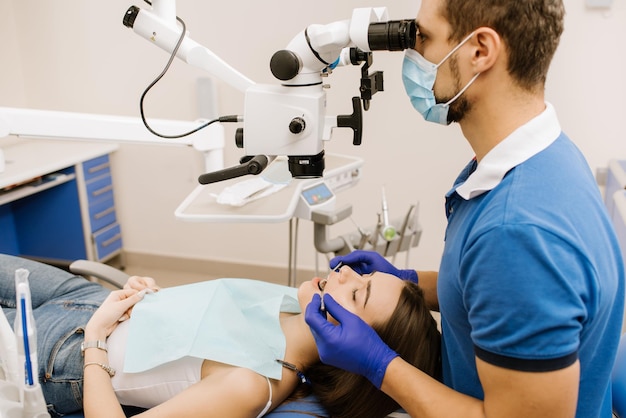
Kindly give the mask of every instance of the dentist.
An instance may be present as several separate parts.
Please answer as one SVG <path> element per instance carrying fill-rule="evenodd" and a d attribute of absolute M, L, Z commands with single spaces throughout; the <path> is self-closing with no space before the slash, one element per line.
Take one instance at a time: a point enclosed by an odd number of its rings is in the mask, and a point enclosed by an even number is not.
<path fill-rule="evenodd" d="M 415 369 L 387 347 L 363 321 L 346 311 L 328 295 L 323 296 L 327 313 L 342 320 L 338 326 L 326 320 L 317 295 L 306 309 L 306 320 L 314 333 L 321 361 L 363 375 L 415 417 L 611 417 L 610 375 L 620 336 L 624 301 L 624 269 L 617 241 L 592 174 L 582 154 L 560 128 L 555 109 L 543 98 L 547 72 L 563 30 L 564 6 L 562 0 L 423 0 L 417 17 L 418 31 L 415 50 L 407 51 L 403 66 L 403 81 L 412 105 L 428 121 L 443 124 L 458 123 L 476 156 L 462 170 L 446 197 L 445 209 L 448 222 L 439 273 L 398 269 L 376 253 L 359 251 L 331 260 L 331 268 L 340 262 L 363 274 L 380 270 L 420 284 L 432 309 L 441 310 L 443 378 L 440 382 Z"/>

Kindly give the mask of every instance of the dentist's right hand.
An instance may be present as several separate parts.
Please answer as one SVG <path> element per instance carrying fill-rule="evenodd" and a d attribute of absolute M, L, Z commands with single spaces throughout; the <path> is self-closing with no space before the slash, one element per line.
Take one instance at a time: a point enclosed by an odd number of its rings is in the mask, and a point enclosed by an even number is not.
<path fill-rule="evenodd" d="M 380 254 L 374 251 L 356 250 L 346 255 L 335 257 L 331 259 L 329 265 L 332 271 L 340 263 L 350 266 L 354 271 L 361 275 L 376 272 L 381 272 L 391 274 L 403 280 L 408 280 L 418 284 L 418 276 L 416 271 L 411 269 L 399 269 L 394 266 Z"/>
<path fill-rule="evenodd" d="M 346 310 L 340 305 L 328 294 L 324 295 L 325 308 L 330 315 L 340 323 L 335 325 L 326 319 L 326 314 L 320 310 L 321 299 L 319 294 L 314 294 L 312 301 L 306 306 L 305 320 L 310 327 L 316 343 L 321 361 L 325 363 L 366 377 L 376 388 L 380 388 L 388 365 L 398 354 L 386 345 L 374 330 L 358 316 Z"/>

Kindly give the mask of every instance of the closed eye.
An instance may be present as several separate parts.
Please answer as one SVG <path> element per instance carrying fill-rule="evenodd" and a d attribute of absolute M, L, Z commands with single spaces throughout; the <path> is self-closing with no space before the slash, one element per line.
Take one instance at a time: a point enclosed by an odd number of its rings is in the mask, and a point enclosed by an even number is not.
<path fill-rule="evenodd" d="M 370 297 L 371 293 L 371 286 L 372 280 L 367 281 L 366 289 L 366 293 L 363 306 L 365 308 Z M 358 290 L 359 289 L 353 289 L 352 292 L 352 298 L 356 303 L 356 294 Z"/>

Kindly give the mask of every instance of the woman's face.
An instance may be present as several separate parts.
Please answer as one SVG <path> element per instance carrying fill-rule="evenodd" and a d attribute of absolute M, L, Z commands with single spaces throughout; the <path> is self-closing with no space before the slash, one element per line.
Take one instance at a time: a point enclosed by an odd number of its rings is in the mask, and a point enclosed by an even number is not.
<path fill-rule="evenodd" d="M 327 279 L 317 277 L 300 285 L 298 292 L 298 298 L 303 312 L 315 293 L 322 294 L 320 287 L 320 282 L 327 281 L 323 286 L 324 292 L 329 294 L 347 310 L 357 315 L 369 324 L 386 322 L 391 316 L 397 305 L 404 283 L 398 278 L 389 274 L 377 272 L 371 274 L 359 275 L 347 266 L 343 266 L 337 271 L 331 271 Z"/>

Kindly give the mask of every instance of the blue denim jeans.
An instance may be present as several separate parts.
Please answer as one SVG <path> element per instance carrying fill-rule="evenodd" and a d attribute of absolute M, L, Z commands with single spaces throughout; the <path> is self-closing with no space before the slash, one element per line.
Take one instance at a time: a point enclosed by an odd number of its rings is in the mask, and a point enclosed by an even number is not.
<path fill-rule="evenodd" d="M 84 327 L 110 291 L 100 285 L 52 266 L 21 258 L 0 254 L 0 305 L 12 328 L 16 312 L 15 286 L 14 277 L 16 268 L 24 268 L 30 271 L 29 280 L 33 310 L 37 331 L 38 376 L 51 416 L 58 416 L 82 409 L 83 360 L 80 350 Z"/>

